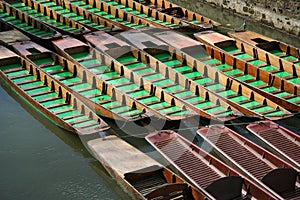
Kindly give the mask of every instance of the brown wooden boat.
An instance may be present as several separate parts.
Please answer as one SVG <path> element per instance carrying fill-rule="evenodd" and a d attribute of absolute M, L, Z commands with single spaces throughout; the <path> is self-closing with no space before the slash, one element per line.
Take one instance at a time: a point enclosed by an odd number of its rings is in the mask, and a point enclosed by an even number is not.
<path fill-rule="evenodd" d="M 232 37 L 238 40 L 240 40 L 253 46 L 257 47 L 282 59 L 283 60 L 294 63 L 297 68 L 297 65 L 300 66 L 300 49 L 297 48 L 279 41 L 254 32 L 248 31 L 237 31 L 235 32 L 229 32 L 228 34 Z M 283 65 L 285 64 L 284 62 Z"/>
<path fill-rule="evenodd" d="M 300 190 L 298 177 L 300 177 L 299 171 L 286 162 L 245 138 L 224 126 L 210 126 L 212 127 L 201 128 L 197 132 L 202 138 L 211 145 L 216 153 L 232 167 L 239 171 L 278 198 L 289 199 L 300 199 Z"/>
<path fill-rule="evenodd" d="M 203 62 L 187 54 L 182 51 L 171 46 L 157 39 L 150 35 L 138 30 L 122 32 L 121 36 L 132 44 L 156 58 L 161 62 L 168 66 L 169 71 L 174 70 L 182 74 L 185 80 L 193 87 L 203 90 L 208 90 L 214 93 L 216 96 L 224 101 L 241 112 L 247 115 L 278 119 L 291 116 L 292 114 L 274 102 L 268 99 L 239 82 L 217 70 L 207 65 Z M 199 52 L 199 56 L 202 56 L 203 52 Z"/>
<path fill-rule="evenodd" d="M 20 31 L 29 37 L 35 40 L 39 41 L 43 41 L 45 42 L 56 38 L 60 38 L 61 36 L 62 35 L 50 27 L 31 17 L 16 9 L 10 5 L 2 1 L 0 1 L 0 21 L 6 24 L 11 27 L 16 29 Z"/>
<path fill-rule="evenodd" d="M 0 47 L 0 76 L 9 86 L 29 103 L 44 115 L 58 125 L 67 130 L 75 133 L 81 135 L 91 134 L 101 132 L 109 129 L 109 126 L 84 104 L 61 86 L 48 75 L 41 70 L 37 68 L 25 59 L 16 55 L 16 54 L 4 47 Z"/>
<path fill-rule="evenodd" d="M 156 0 L 140 0 L 142 1 L 137 1 L 140 3 L 151 8 L 175 17 L 189 24 L 195 28 L 200 29 L 210 29 L 214 26 L 220 26 L 221 24 L 210 19 L 206 17 L 194 12 L 183 7 L 175 4 L 169 1 L 165 0 L 160 1 Z"/>
<path fill-rule="evenodd" d="M 59 53 L 76 64 L 84 67 L 90 71 L 108 85 L 110 85 L 121 92 L 129 98 L 134 100 L 137 104 L 141 104 L 148 109 L 158 118 L 163 121 L 167 121 L 168 124 L 183 119 L 190 118 L 196 115 L 196 113 L 186 107 L 181 102 L 149 84 L 144 84 L 143 80 L 139 79 L 132 73 L 128 72 L 126 68 L 115 60 L 104 55 L 100 56 L 92 56 L 98 51 L 80 41 L 70 37 L 59 40 L 52 41 L 55 47 Z M 102 70 L 98 70 L 102 65 Z"/>
<path fill-rule="evenodd" d="M 173 96 L 184 103 L 188 107 L 196 112 L 203 117 L 221 120 L 229 120 L 235 118 L 232 114 L 239 112 L 231 107 L 225 102 L 219 99 L 211 92 L 204 90 L 198 90 L 194 87 L 190 86 L 186 79 L 179 73 L 169 70 L 168 67 L 163 64 L 153 57 L 131 46 L 125 42 L 104 32 L 95 32 L 97 33 L 88 34 L 84 36 L 86 40 L 96 48 L 108 54 L 121 63 L 132 73 L 136 74 L 140 78 L 144 80 L 144 84 L 148 84 L 153 85 L 158 88 Z"/>
<path fill-rule="evenodd" d="M 157 133 L 153 133 L 147 136 L 146 139 L 170 164 L 174 171 L 178 171 L 182 176 L 202 191 L 211 195 L 217 199 L 224 199 L 228 200 L 239 199 L 276 199 L 276 198 L 256 184 L 233 169 L 229 167 L 191 142 L 181 136 L 173 131 L 169 130 L 170 131 L 161 131 Z"/>
<path fill-rule="evenodd" d="M 266 145 L 268 149 L 285 160 L 290 163 L 300 171 L 300 137 L 296 134 L 274 122 L 270 121 L 262 121 L 255 124 L 251 124 L 247 126 L 248 131 L 249 130 Z"/>
<path fill-rule="evenodd" d="M 136 121 L 134 122 L 142 121 L 151 117 L 152 115 L 147 108 L 140 104 L 125 96 L 122 92 L 107 84 L 88 70 L 80 65 L 77 65 L 53 52 L 50 51 L 33 42 L 25 42 L 21 43 L 16 43 L 11 46 L 22 56 L 25 57 L 39 67 L 41 70 L 50 75 L 63 87 L 96 112 L 98 115 L 118 121 L 129 122 Z M 98 68 L 105 67 L 98 64 Z M 100 56 L 100 53 L 94 56 Z"/>
<path fill-rule="evenodd" d="M 233 39 L 221 34 L 213 32 L 204 34 L 198 33 L 193 36 L 201 42 L 216 46 L 220 48 L 224 51 L 233 55 L 237 58 L 245 61 L 249 64 L 256 66 L 263 70 L 271 73 L 276 76 L 280 78 L 285 79 L 294 84 L 299 85 L 300 81 L 299 75 L 300 73 L 300 69 L 293 63 L 289 62 L 270 53 L 257 47 L 250 45 L 243 41 Z M 231 35 L 234 34 L 232 31 Z"/>
<path fill-rule="evenodd" d="M 91 31 L 87 26 L 81 24 L 74 20 L 74 15 L 73 18 L 69 15 L 65 15 L 55 11 L 55 10 L 51 9 L 53 6 L 56 10 L 63 9 L 63 8 L 58 5 L 57 5 L 49 0 L 38 1 L 28 0 L 6 0 L 10 5 L 15 7 L 17 10 L 42 22 L 64 34 L 76 36 L 81 35 L 87 33 Z M 98 30 L 94 28 L 93 30 Z M 70 12 L 67 14 L 71 14 Z M 93 24 L 96 25 L 98 24 Z"/>
<path fill-rule="evenodd" d="M 69 10 L 78 10 L 81 14 L 84 13 L 92 18 L 100 18 L 105 21 L 109 24 L 113 24 L 116 27 L 118 27 L 124 30 L 143 28 L 150 26 L 150 23 L 136 16 L 129 13 L 127 13 L 121 9 L 113 6 L 102 1 L 90 0 L 72 0 L 68 1 L 64 0 L 52 0 L 55 1 L 60 2 L 60 5 L 62 5 Z"/>
<path fill-rule="evenodd" d="M 148 22 L 156 27 L 172 29 L 175 29 L 190 26 L 188 27 L 195 28 L 199 28 L 203 29 L 204 25 L 200 26 L 196 26 L 195 24 L 189 24 L 182 20 L 177 16 L 177 17 L 170 15 L 170 13 L 162 12 L 160 10 L 154 9 L 153 8 L 140 3 L 138 1 L 128 0 L 104 0 L 106 3 L 115 7 L 121 8 L 121 10 L 123 10 L 127 13 L 131 14 L 140 18 L 144 20 L 147 20 Z M 208 26 L 211 28 L 211 25 L 207 24 L 205 25 Z"/>
<path fill-rule="evenodd" d="M 274 75 L 271 73 L 257 67 L 237 58 L 230 54 L 226 53 L 220 49 L 209 45 L 205 45 L 199 42 L 173 31 L 152 29 L 146 32 L 160 39 L 177 49 L 179 49 L 183 52 L 188 54 L 206 64 L 206 65 L 223 72 L 227 76 L 233 78 L 253 90 L 271 100 L 275 103 L 289 110 L 300 112 L 300 107 L 296 99 L 300 100 L 299 93 L 300 95 L 300 86 Z M 209 42 L 210 34 L 215 32 L 207 32 L 202 32 L 203 37 Z M 213 39 L 217 40 L 218 37 L 212 37 L 215 35 L 223 36 L 220 33 L 210 35 Z M 205 37 L 206 33 L 209 35 Z"/>
<path fill-rule="evenodd" d="M 213 199 L 206 196 L 194 187 L 186 182 L 178 176 L 159 163 L 121 139 L 115 136 L 108 136 L 103 139 L 97 139 L 89 141 L 87 144 L 93 155 L 104 167 L 119 183 L 120 185 L 137 199 L 144 200 L 170 199 L 193 200 L 206 200 Z"/>

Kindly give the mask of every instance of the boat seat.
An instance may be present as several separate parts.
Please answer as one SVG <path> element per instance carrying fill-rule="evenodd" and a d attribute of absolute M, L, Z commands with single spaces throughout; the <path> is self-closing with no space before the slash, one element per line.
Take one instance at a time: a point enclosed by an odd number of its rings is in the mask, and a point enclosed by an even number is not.
<path fill-rule="evenodd" d="M 180 199 L 188 199 L 188 185 L 185 183 L 175 183 L 171 184 L 166 184 L 154 190 L 146 195 L 145 196 L 146 199 Z"/>
<path fill-rule="evenodd" d="M 297 179 L 298 176 L 299 178 L 299 173 L 295 170 L 291 168 L 281 168 L 273 170 L 263 177 L 262 182 L 277 193 L 284 196 L 286 194 L 290 195 L 295 192 L 296 192 L 295 187 Z"/>
<path fill-rule="evenodd" d="M 213 196 L 217 199 L 227 200 L 238 199 L 243 199 L 242 194 L 242 190 L 244 182 L 243 178 L 238 176 L 228 176 L 230 177 L 225 177 L 217 180 L 208 185 L 205 190 L 207 191 Z"/>

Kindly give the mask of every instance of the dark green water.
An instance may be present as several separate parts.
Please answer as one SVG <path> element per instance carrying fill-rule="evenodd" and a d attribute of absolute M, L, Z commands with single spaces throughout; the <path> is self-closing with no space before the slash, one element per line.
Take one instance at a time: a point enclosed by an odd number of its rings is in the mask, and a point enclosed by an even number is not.
<path fill-rule="evenodd" d="M 32 200 L 43 199 L 61 199 L 66 200 L 99 199 L 103 200 L 114 199 L 131 199 L 105 171 L 102 167 L 87 151 L 82 144 L 79 138 L 57 127 L 42 117 L 39 113 L 29 106 L 23 103 L 22 99 L 17 96 L 1 83 L 0 92 L 0 157 L 1 161 L 0 168 L 0 200 L 11 200 L 28 199 Z M 243 18 L 237 17 L 229 13 L 211 7 L 200 2 L 198 3 L 185 0 L 172 0 L 178 4 L 183 5 L 193 10 L 198 11 L 215 20 L 225 24 L 229 24 L 235 28 L 240 27 L 243 22 Z M 293 37 L 287 35 L 256 23 L 248 21 L 247 26 L 249 29 L 300 47 L 300 39 Z M 142 149 L 150 148 L 143 143 L 139 142 L 138 146 Z M 130 142 L 135 143 L 134 138 Z"/>

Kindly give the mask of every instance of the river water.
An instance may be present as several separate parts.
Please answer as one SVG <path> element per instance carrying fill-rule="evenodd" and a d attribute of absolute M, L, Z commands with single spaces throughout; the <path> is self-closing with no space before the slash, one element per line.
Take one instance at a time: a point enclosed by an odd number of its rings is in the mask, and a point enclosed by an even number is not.
<path fill-rule="evenodd" d="M 27 199 L 34 200 L 47 199 L 51 200 L 62 199 L 66 200 L 70 199 L 74 200 L 91 199 L 111 200 L 116 199 L 132 199 L 117 184 L 104 169 L 89 153 L 82 144 L 78 137 L 55 126 L 41 115 L 7 87 L 3 82 L 1 82 L 0 93 L 0 158 L 1 162 L 0 167 L 0 200 L 12 200 Z M 173 2 L 203 14 L 223 24 L 231 24 L 230 28 L 239 28 L 243 23 L 243 18 L 232 15 L 232 14 L 199 2 L 183 0 L 173 0 Z M 247 19 L 247 28 L 249 29 L 300 47 L 300 39 L 272 29 Z M 150 148 L 144 142 L 139 139 L 136 145 L 143 150 Z M 223 32 L 227 31 L 227 28 L 218 29 Z M 135 140 L 131 138 L 133 144 Z"/>

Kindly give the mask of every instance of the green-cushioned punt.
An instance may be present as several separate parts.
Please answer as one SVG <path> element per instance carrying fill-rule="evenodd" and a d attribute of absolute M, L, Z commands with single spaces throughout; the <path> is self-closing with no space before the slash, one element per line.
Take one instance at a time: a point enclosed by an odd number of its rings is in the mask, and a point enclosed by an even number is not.
<path fill-rule="evenodd" d="M 86 67 L 94 65 L 100 65 L 101 63 L 102 62 L 96 59 L 89 59 L 91 60 L 86 60 L 78 62 L 80 63 L 80 64 Z"/>
<path fill-rule="evenodd" d="M 101 95 L 101 91 L 98 89 L 90 89 L 92 90 L 87 90 L 79 93 L 84 96 L 87 96 L 94 95 L 92 96 Z"/>
<path fill-rule="evenodd" d="M 224 117 L 232 114 L 234 113 L 230 110 L 223 112 L 216 115 L 216 117 Z"/>
<path fill-rule="evenodd" d="M 57 99 L 53 100 L 40 103 L 43 104 L 41 105 L 48 107 L 46 106 L 50 106 L 58 103 L 65 103 L 65 100 L 63 99 Z"/>
<path fill-rule="evenodd" d="M 76 128 L 77 127 L 88 127 L 86 126 L 90 127 L 92 125 L 98 125 L 96 121 L 92 120 L 90 120 L 86 119 L 89 121 L 75 123 L 75 124 L 72 126 Z"/>
<path fill-rule="evenodd" d="M 46 72 L 50 72 L 60 70 L 64 69 L 63 68 L 63 67 L 59 65 L 53 65 L 51 66 L 43 67 L 42 69 L 46 71 Z"/>
<path fill-rule="evenodd" d="M 267 114 L 264 115 L 266 116 L 280 116 L 284 115 L 284 112 L 282 110 L 278 110 Z"/>
<path fill-rule="evenodd" d="M 23 89 L 34 87 L 41 86 L 43 85 L 43 82 L 39 81 L 35 81 L 31 82 L 19 85 L 18 86 Z"/>
<path fill-rule="evenodd" d="M 111 108 L 112 111 L 117 113 L 124 112 L 130 110 L 130 107 L 128 106 L 121 106 L 119 107 Z"/>
<path fill-rule="evenodd" d="M 232 101 L 236 103 L 237 103 L 248 100 L 248 98 L 244 96 L 239 96 L 235 97 L 232 97 L 228 99 Z"/>
<path fill-rule="evenodd" d="M 75 83 L 80 81 L 82 80 L 78 77 L 71 77 L 73 78 L 69 78 L 64 80 L 59 81 L 63 83 L 64 84 L 68 84 L 66 85 L 73 83 Z"/>
<path fill-rule="evenodd" d="M 125 91 L 129 91 L 134 89 L 138 89 L 139 87 L 137 85 L 133 84 L 129 84 L 127 85 L 126 85 L 118 87 L 120 90 Z"/>
<path fill-rule="evenodd" d="M 136 110 L 130 110 L 119 114 L 122 116 L 125 117 L 137 117 L 142 114 L 143 114 L 143 112 L 139 110 L 135 109 Z"/>
<path fill-rule="evenodd" d="M 234 70 L 230 70 L 223 73 L 229 75 L 231 76 L 234 76 L 238 74 L 243 74 L 243 72 L 241 70 L 237 69 L 232 69 Z"/>
<path fill-rule="evenodd" d="M 288 81 L 289 81 L 296 84 L 300 84 L 300 78 L 297 77 L 295 78 L 288 79 Z"/>
<path fill-rule="evenodd" d="M 202 78 L 200 79 L 194 80 L 195 82 L 201 85 L 206 84 L 214 81 L 211 80 L 213 79 L 207 78 Z"/>
<path fill-rule="evenodd" d="M 91 87 L 92 86 L 88 83 L 82 83 L 78 84 L 70 86 L 70 88 L 76 91 L 82 89 L 87 89 Z"/>
<path fill-rule="evenodd" d="M 165 90 L 166 91 L 171 93 L 176 91 L 179 90 L 183 90 L 184 88 L 180 85 L 175 85 L 170 87 L 164 88 Z"/>
<path fill-rule="evenodd" d="M 153 82 L 153 84 L 154 84 L 158 86 L 163 86 L 168 85 L 173 83 L 173 81 L 169 79 L 164 79 L 162 80 L 161 80 Z"/>
<path fill-rule="evenodd" d="M 219 92 L 218 94 L 222 96 L 226 96 L 224 97 L 228 96 L 236 94 L 237 93 L 231 90 L 227 90 L 225 91 Z"/>
<path fill-rule="evenodd" d="M 277 67 L 270 65 L 269 65 L 259 68 L 265 71 L 270 72 L 276 70 L 278 70 L 278 68 L 275 68 Z"/>
<path fill-rule="evenodd" d="M 147 80 L 162 79 L 165 77 L 161 74 L 150 74 L 152 75 L 147 75 L 143 77 Z"/>
<path fill-rule="evenodd" d="M 99 66 L 97 67 L 89 68 L 89 72 L 90 70 L 91 72 L 96 74 L 103 73 L 110 70 L 110 68 L 106 66 Z"/>
<path fill-rule="evenodd" d="M 57 93 L 53 92 L 49 93 L 48 93 L 40 95 L 34 96 L 33 98 L 38 101 L 48 98 L 53 98 L 58 97 Z"/>
<path fill-rule="evenodd" d="M 170 105 L 166 102 L 157 102 L 159 103 L 155 103 L 148 106 L 153 109 L 157 109 L 163 107 L 161 108 L 166 107 Z"/>
<path fill-rule="evenodd" d="M 119 103 L 121 102 L 113 101 L 111 102 L 109 102 L 102 104 L 101 105 L 106 108 L 111 108 L 122 105 Z"/>
<path fill-rule="evenodd" d="M 121 78 L 112 79 L 107 81 L 108 83 L 114 85 L 118 84 L 122 84 L 123 82 L 123 84 L 131 82 L 129 80 L 123 77 L 119 77 Z"/>
<path fill-rule="evenodd" d="M 32 81 L 36 80 L 36 77 L 31 75 L 27 76 L 18 78 L 13 78 L 12 81 L 16 83 L 24 81 L 27 81 L 32 80 Z"/>
<path fill-rule="evenodd" d="M 114 76 L 118 76 L 120 75 L 116 72 L 109 72 L 105 73 L 97 75 L 99 78 L 106 79 L 113 78 Z"/>
<path fill-rule="evenodd" d="M 187 110 L 182 110 L 180 111 L 171 113 L 171 114 L 168 115 L 172 116 L 180 116 L 184 115 L 189 114 L 189 111 Z"/>
<path fill-rule="evenodd" d="M 135 70 L 136 73 L 142 75 L 146 73 L 153 72 L 155 71 L 151 68 L 145 68 L 141 69 Z"/>
<path fill-rule="evenodd" d="M 300 97 L 294 97 L 287 99 L 289 102 L 296 103 L 300 102 Z"/>
<path fill-rule="evenodd" d="M 81 121 L 87 118 L 86 116 L 78 116 L 74 117 L 70 119 L 64 120 L 68 123 L 73 123 L 79 121 Z"/>
<path fill-rule="evenodd" d="M 224 47 L 223 50 L 229 53 L 233 53 L 240 52 L 240 50 L 235 46 L 231 46 L 227 47 Z"/>
<path fill-rule="evenodd" d="M 53 75 L 53 77 L 58 78 L 64 77 L 68 77 L 74 75 L 72 73 L 68 71 L 63 71 L 65 72 L 60 72 Z"/>
<path fill-rule="evenodd" d="M 254 81 L 250 83 L 247 83 L 250 85 L 254 87 L 258 87 L 266 84 L 266 83 L 260 80 L 256 81 Z"/>
<path fill-rule="evenodd" d="M 295 65 L 300 66 L 300 62 L 296 62 Z"/>
<path fill-rule="evenodd" d="M 174 60 L 176 59 L 172 60 L 171 60 L 163 62 L 165 65 L 169 66 L 173 66 L 181 64 L 182 63 L 178 60 Z"/>

